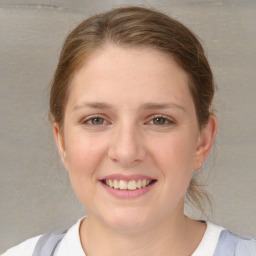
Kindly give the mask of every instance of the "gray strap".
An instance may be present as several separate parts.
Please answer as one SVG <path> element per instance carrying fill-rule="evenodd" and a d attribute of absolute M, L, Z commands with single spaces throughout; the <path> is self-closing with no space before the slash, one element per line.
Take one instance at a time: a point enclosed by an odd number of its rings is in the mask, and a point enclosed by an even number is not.
<path fill-rule="evenodd" d="M 61 240 L 65 234 L 66 233 L 63 233 L 59 234 L 46 234 L 41 236 L 36 245 L 32 256 L 53 256 L 56 248 Z"/>
<path fill-rule="evenodd" d="M 214 256 L 256 256 L 256 244 L 255 240 L 243 238 L 236 235 L 227 230 L 223 230 L 220 235 L 217 246 L 214 253 Z"/>

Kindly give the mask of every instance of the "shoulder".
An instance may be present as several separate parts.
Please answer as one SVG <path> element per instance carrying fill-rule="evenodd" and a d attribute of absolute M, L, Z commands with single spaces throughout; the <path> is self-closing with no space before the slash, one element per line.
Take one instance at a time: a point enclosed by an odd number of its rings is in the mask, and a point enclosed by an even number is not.
<path fill-rule="evenodd" d="M 250 239 L 239 236 L 227 230 L 223 230 L 220 234 L 220 235 L 217 246 L 215 251 L 214 256 L 219 256 L 223 255 L 227 256 L 231 255 L 242 256 L 255 256 L 256 254 L 256 242 L 254 239 Z"/>
<path fill-rule="evenodd" d="M 56 250 L 57 255 L 84 255 L 83 250 L 80 241 L 79 230 L 81 221 L 85 218 L 83 217 L 76 222 L 67 232 L 53 233 L 49 233 L 44 235 L 40 235 L 29 239 L 8 250 L 0 256 L 28 256 L 36 255 L 37 255 L 39 251 L 43 255 L 49 255 L 45 252 Z M 74 250 L 76 252 L 73 254 Z"/>
<path fill-rule="evenodd" d="M 40 238 L 42 236 L 40 235 L 35 237 L 34 237 L 27 240 L 9 249 L 3 254 L 0 256 L 28 256 L 32 255 L 34 250 L 35 246 Z"/>
<path fill-rule="evenodd" d="M 215 225 L 207 221 L 207 228 L 203 237 L 197 249 L 192 255 L 195 256 L 203 256 L 207 255 L 216 256 L 256 256 L 256 241 L 252 239 L 249 239 L 239 236 L 220 226 Z"/>

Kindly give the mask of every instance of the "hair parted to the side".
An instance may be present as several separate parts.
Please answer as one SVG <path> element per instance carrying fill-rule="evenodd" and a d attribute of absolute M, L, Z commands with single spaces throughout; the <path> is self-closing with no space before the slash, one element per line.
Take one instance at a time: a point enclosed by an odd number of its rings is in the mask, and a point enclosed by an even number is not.
<path fill-rule="evenodd" d="M 127 7 L 125 8 L 119 8 L 100 14 L 88 18 L 75 28 L 68 36 L 65 41 L 61 52 L 59 61 L 52 84 L 50 96 L 50 108 L 49 117 L 52 123 L 57 123 L 61 129 L 63 125 L 65 109 L 69 94 L 70 87 L 70 83 L 74 74 L 93 53 L 108 43 L 115 44 L 122 47 L 142 47 L 153 48 L 165 53 L 176 61 L 187 73 L 189 77 L 189 87 L 195 107 L 198 121 L 199 128 L 202 129 L 208 122 L 211 113 L 210 110 L 215 89 L 213 80 L 213 76 L 202 46 L 196 36 L 187 28 L 179 22 L 157 11 L 139 7 Z M 186 198 L 204 213 L 203 203 L 204 199 L 210 203 L 208 195 L 200 184 L 193 178 L 188 189 Z"/>

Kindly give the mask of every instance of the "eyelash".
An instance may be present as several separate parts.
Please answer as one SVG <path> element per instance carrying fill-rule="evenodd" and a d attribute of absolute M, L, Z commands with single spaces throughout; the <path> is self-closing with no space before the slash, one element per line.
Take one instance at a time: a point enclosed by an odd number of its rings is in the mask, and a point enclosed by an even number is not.
<path fill-rule="evenodd" d="M 168 126 L 174 124 L 175 122 L 174 120 L 165 116 L 161 115 L 153 115 L 155 116 L 151 116 L 149 121 L 148 121 L 144 124 L 148 124 L 158 126 Z M 108 124 L 111 124 L 105 118 L 99 115 L 94 115 L 96 116 L 90 116 L 84 119 L 83 119 L 81 123 L 85 125 L 96 126 L 100 126 Z M 164 123 L 158 124 L 154 123 L 154 119 L 155 121 L 156 119 L 160 119 L 164 121 Z M 92 124 L 93 120 L 95 120 L 98 119 L 102 121 L 102 123 L 98 124 Z"/>

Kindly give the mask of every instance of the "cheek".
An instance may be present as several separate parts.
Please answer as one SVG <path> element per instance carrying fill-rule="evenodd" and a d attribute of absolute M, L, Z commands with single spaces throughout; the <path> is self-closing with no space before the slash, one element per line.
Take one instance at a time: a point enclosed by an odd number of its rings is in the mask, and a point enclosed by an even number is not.
<path fill-rule="evenodd" d="M 179 171 L 186 170 L 192 171 L 193 165 L 193 161 L 195 153 L 196 144 L 194 140 L 192 141 L 191 137 L 185 135 L 179 134 L 171 134 L 170 136 L 166 136 L 161 139 L 152 140 L 150 144 L 151 151 L 154 158 L 158 165 L 162 166 L 164 171 L 173 170 Z"/>
<path fill-rule="evenodd" d="M 91 136 L 86 134 L 82 133 L 76 133 L 76 136 L 70 135 L 66 137 L 66 157 L 67 169 L 71 175 L 78 175 L 81 179 L 83 175 L 88 177 L 88 175 L 93 176 L 95 170 L 100 163 L 104 157 L 106 152 L 106 145 L 100 136 Z"/>
<path fill-rule="evenodd" d="M 164 185 L 169 192 L 173 194 L 180 194 L 182 197 L 186 191 L 190 181 L 192 173 L 196 146 L 195 140 L 192 141 L 191 137 L 184 134 L 173 134 L 169 136 L 167 136 L 162 140 L 156 140 L 151 146 L 151 150 L 153 158 L 155 163 L 159 169 L 164 180 Z"/>
<path fill-rule="evenodd" d="M 106 143 L 100 138 L 95 138 L 91 136 L 86 135 L 82 133 L 76 133 L 76 136 L 71 136 L 69 132 L 69 136 L 66 136 L 65 147 L 66 145 L 66 155 L 65 166 L 68 171 L 71 184 L 74 191 L 77 197 L 85 208 L 89 207 L 90 203 L 94 202 L 94 197 L 97 193 L 97 186 L 94 185 L 97 184 L 97 169 L 104 159 L 106 150 Z"/>

